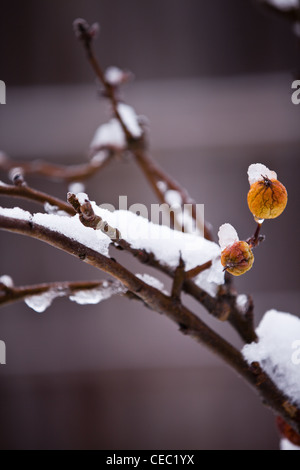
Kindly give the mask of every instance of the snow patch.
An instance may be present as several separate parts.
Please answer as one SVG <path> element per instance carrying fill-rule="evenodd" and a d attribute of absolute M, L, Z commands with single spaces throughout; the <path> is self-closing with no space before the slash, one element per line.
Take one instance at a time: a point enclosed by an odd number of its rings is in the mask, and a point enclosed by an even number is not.
<path fill-rule="evenodd" d="M 14 287 L 14 283 L 12 278 L 11 277 L 7 275 L 4 275 L 0 277 L 0 284 L 1 284 L 7 287 L 8 288 L 12 288 Z"/>
<path fill-rule="evenodd" d="M 182 205 L 182 198 L 179 192 L 175 190 L 167 190 L 164 195 L 166 203 L 170 205 L 170 207 L 176 209 L 176 208 L 180 208 Z"/>
<path fill-rule="evenodd" d="M 70 192 L 74 194 L 79 193 L 81 193 L 85 191 L 85 187 L 84 183 L 80 182 L 73 182 L 69 185 L 68 190 L 68 192 Z"/>
<path fill-rule="evenodd" d="M 218 235 L 219 241 L 220 246 L 222 251 L 227 247 L 233 244 L 238 241 L 239 241 L 239 238 L 237 232 L 231 224 L 227 223 L 224 223 L 219 229 Z"/>
<path fill-rule="evenodd" d="M 63 297 L 65 295 L 63 291 L 54 290 L 50 290 L 40 295 L 29 296 L 24 300 L 28 307 L 39 313 L 43 313 L 46 309 L 50 307 L 55 299 L 59 297 Z"/>
<path fill-rule="evenodd" d="M 271 180 L 277 180 L 277 174 L 264 165 L 260 163 L 255 163 L 257 164 L 251 164 L 248 169 L 248 178 L 250 186 L 256 182 L 259 181 L 263 181 L 264 177 L 265 177 Z"/>
<path fill-rule="evenodd" d="M 136 278 L 137 277 L 144 282 L 150 286 L 166 294 L 168 293 L 164 290 L 164 285 L 161 281 L 154 277 L 150 275 L 146 274 L 136 274 Z"/>
<path fill-rule="evenodd" d="M 108 123 L 102 125 L 97 129 L 90 145 L 91 150 L 95 150 L 100 149 L 104 147 L 108 147 L 117 149 L 121 150 L 126 147 L 126 140 L 125 135 L 121 126 L 119 122 L 116 118 L 112 118 Z"/>
<path fill-rule="evenodd" d="M 107 68 L 105 72 L 105 78 L 106 82 L 113 86 L 115 86 L 119 85 L 122 81 L 124 76 L 124 72 L 122 70 L 115 66 L 111 66 Z"/>
<path fill-rule="evenodd" d="M 236 301 L 236 305 L 241 314 L 247 313 L 246 312 L 248 304 L 248 296 L 244 294 L 241 294 L 237 296 Z"/>
<path fill-rule="evenodd" d="M 295 349 L 295 344 L 300 344 L 300 319 L 290 314 L 279 312 L 275 310 L 270 310 L 265 315 L 256 331 L 259 339 L 258 343 L 254 343 L 244 346 L 242 353 L 249 364 L 253 362 L 259 362 L 262 368 L 271 378 L 276 384 L 279 389 L 296 405 L 300 407 L 300 364 L 295 359 L 297 352 Z"/>
<path fill-rule="evenodd" d="M 123 122 L 128 130 L 134 138 L 140 138 L 142 135 L 142 130 L 139 124 L 137 115 L 132 107 L 128 105 L 123 103 L 119 103 L 117 107 L 117 109 Z"/>
<path fill-rule="evenodd" d="M 97 288 L 86 290 L 78 291 L 69 296 L 69 299 L 81 305 L 93 304 L 97 304 L 104 300 L 106 300 L 113 296 L 113 295 L 125 293 L 127 291 L 121 283 L 117 283 L 111 284 L 107 282 L 103 282 L 103 284 Z"/>
<path fill-rule="evenodd" d="M 280 440 L 280 450 L 283 451 L 300 451 L 300 447 L 297 446 L 290 442 L 288 439 L 284 438 Z"/>

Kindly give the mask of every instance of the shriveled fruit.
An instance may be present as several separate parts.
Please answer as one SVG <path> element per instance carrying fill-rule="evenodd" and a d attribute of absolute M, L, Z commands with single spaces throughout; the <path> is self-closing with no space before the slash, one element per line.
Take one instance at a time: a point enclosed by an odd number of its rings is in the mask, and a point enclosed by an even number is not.
<path fill-rule="evenodd" d="M 284 210 L 287 204 L 288 194 L 287 196 L 287 191 L 283 184 L 276 180 L 271 180 L 265 176 L 264 179 L 254 182 L 251 186 L 247 197 L 249 209 L 257 219 L 273 219 L 279 216 Z"/>
<path fill-rule="evenodd" d="M 248 243 L 244 241 L 237 241 L 231 245 L 226 247 L 222 252 L 221 257 L 221 262 L 224 267 L 230 273 L 235 276 L 241 275 L 248 271 L 252 268 L 254 260 L 254 256 L 250 247 Z"/>

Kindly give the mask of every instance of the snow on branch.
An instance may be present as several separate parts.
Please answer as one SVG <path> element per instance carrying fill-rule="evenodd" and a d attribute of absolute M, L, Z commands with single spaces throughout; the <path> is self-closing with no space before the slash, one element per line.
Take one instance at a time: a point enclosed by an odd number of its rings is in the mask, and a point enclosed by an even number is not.
<path fill-rule="evenodd" d="M 258 362 L 262 368 L 269 376 L 283 393 L 288 397 L 294 405 L 300 406 L 300 319 L 288 313 L 282 313 L 275 310 L 271 310 L 266 313 L 257 329 L 258 341 L 259 342 L 244 346 L 242 352 L 248 363 Z"/>

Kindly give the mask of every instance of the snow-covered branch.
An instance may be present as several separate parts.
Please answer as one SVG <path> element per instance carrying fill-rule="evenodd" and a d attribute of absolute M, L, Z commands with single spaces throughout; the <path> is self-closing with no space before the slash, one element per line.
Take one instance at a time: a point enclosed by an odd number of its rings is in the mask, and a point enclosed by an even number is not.
<path fill-rule="evenodd" d="M 0 304 L 1 306 L 20 301 L 24 301 L 32 309 L 40 313 L 45 311 L 52 303 L 56 298 L 67 297 L 71 300 L 81 305 L 92 304 L 96 304 L 117 294 L 122 294 L 126 292 L 122 284 L 116 281 L 108 280 L 101 281 L 69 282 L 62 282 L 46 283 L 28 286 L 15 287 L 12 282 L 7 282 L 8 276 L 0 276 Z"/>

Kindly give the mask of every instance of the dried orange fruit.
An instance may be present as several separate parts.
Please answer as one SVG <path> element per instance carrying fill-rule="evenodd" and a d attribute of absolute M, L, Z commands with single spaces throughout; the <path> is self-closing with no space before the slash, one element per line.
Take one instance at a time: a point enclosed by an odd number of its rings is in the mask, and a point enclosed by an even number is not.
<path fill-rule="evenodd" d="M 236 241 L 231 245 L 227 246 L 221 253 L 221 262 L 225 269 L 234 276 L 238 276 L 244 274 L 252 268 L 254 261 L 254 256 L 250 247 L 248 243 L 244 241 Z"/>
<path fill-rule="evenodd" d="M 258 219 L 273 219 L 279 216 L 284 210 L 287 204 L 288 197 L 286 189 L 283 184 L 278 181 L 276 173 L 268 169 L 265 165 L 259 164 L 254 164 L 249 167 L 248 171 L 250 187 L 247 199 L 249 208 L 253 215 Z"/>

